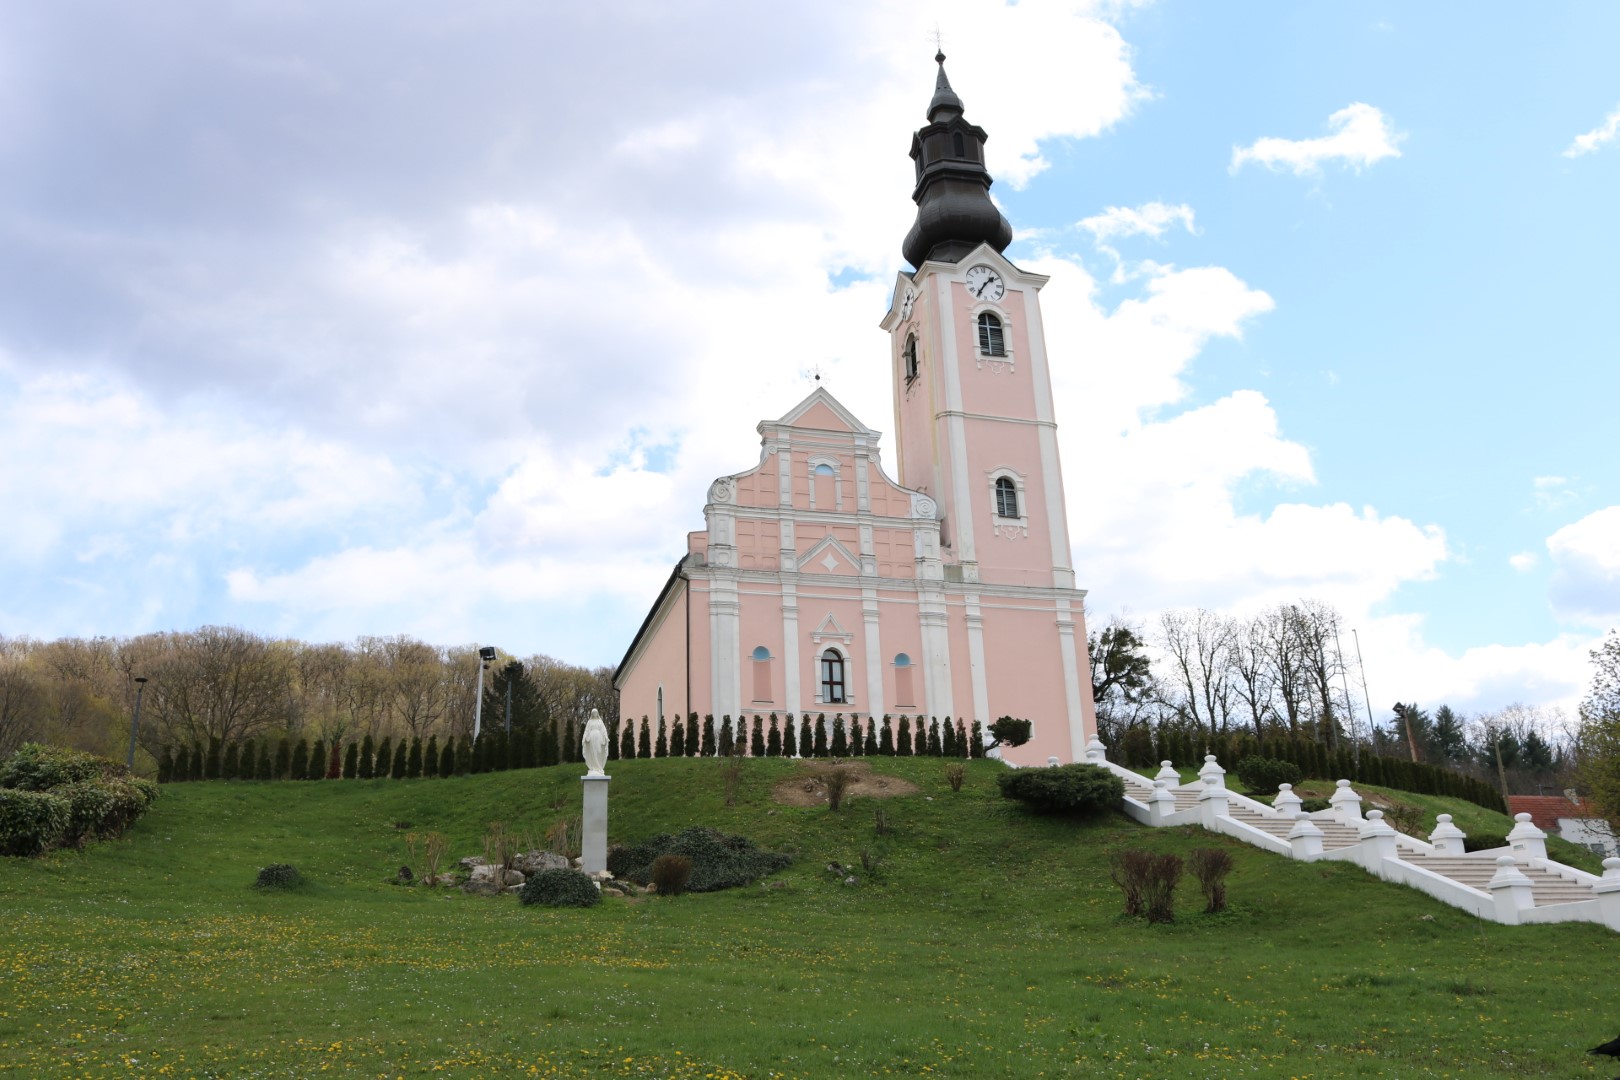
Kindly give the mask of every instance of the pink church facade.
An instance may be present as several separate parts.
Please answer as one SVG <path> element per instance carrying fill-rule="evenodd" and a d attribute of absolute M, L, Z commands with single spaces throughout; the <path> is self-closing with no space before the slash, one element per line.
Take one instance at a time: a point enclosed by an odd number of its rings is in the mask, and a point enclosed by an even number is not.
<path fill-rule="evenodd" d="M 796 715 L 923 716 L 988 724 L 1004 714 L 1032 720 L 1031 741 L 1003 753 L 1014 764 L 1080 761 L 1095 730 L 1081 591 L 1075 587 L 1039 294 L 1046 278 L 1021 271 L 1002 256 L 1012 231 L 989 200 L 982 131 L 966 122 L 941 66 L 928 124 L 916 135 L 918 221 L 904 247 L 916 271 L 900 273 L 882 328 L 889 333 L 899 480 L 880 467 L 878 435 L 820 387 L 781 418 L 759 424 L 762 446 L 758 466 L 713 481 L 704 510 L 705 529 L 689 534 L 687 547 L 614 677 L 623 717 Z"/>

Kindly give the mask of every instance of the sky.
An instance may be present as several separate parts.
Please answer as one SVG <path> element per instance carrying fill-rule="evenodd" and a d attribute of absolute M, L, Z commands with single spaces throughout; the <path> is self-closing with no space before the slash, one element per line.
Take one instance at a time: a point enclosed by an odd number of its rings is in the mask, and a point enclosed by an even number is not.
<path fill-rule="evenodd" d="M 936 29 L 969 119 L 988 130 L 993 194 L 1016 229 L 1010 259 L 1052 279 L 1043 296 L 1077 575 L 1094 623 L 1200 606 L 1240 616 L 1305 596 L 1336 604 L 1361 651 L 1374 715 L 1400 699 L 1476 713 L 1516 702 L 1574 707 L 1588 679 L 1587 653 L 1620 618 L 1620 455 L 1612 450 L 1620 160 L 1620 5 L 1386 4 L 935 2 L 349 2 L 88 2 L 0 6 L 0 635 L 50 638 L 229 625 L 313 641 L 398 633 L 615 665 L 701 516 L 708 482 L 758 462 L 757 424 L 796 405 L 816 376 L 884 439 L 884 466 L 894 473 L 887 337 L 880 328 L 912 215 L 909 141 L 932 94 Z"/>

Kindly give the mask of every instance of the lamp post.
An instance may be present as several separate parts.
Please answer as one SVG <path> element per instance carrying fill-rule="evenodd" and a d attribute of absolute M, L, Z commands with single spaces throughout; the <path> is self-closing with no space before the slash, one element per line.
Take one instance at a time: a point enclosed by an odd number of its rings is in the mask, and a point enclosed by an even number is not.
<path fill-rule="evenodd" d="M 133 767 L 144 686 L 148 680 L 146 677 L 135 677 L 134 681 L 137 685 L 137 698 L 134 709 L 129 747 L 128 752 L 127 767 L 132 771 Z"/>
<path fill-rule="evenodd" d="M 489 664 L 496 656 L 496 648 L 488 646 L 479 649 L 480 663 L 477 697 L 475 707 L 475 721 L 473 735 L 474 743 L 480 737 L 483 688 L 483 675 Z"/>

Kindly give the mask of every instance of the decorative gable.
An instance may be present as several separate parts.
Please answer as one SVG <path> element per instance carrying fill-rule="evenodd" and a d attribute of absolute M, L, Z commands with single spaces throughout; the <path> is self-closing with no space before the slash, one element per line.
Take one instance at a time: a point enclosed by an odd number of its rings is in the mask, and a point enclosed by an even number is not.
<path fill-rule="evenodd" d="M 846 645 L 852 644 L 853 635 L 844 629 L 832 613 L 829 613 L 812 633 L 811 637 L 814 644 L 819 645 L 829 641 L 837 642 Z"/>

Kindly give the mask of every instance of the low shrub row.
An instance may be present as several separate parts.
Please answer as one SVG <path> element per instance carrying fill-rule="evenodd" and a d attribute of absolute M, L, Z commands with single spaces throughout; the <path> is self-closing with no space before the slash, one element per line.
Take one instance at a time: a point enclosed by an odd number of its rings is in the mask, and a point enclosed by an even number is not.
<path fill-rule="evenodd" d="M 80 751 L 31 743 L 23 746 L 0 766 L 0 855 L 33 856 L 60 846 L 80 846 L 92 840 L 117 837 L 144 814 L 158 795 L 157 784 L 130 776 L 123 765 Z"/>
<path fill-rule="evenodd" d="M 1002 797 L 1021 801 L 1037 812 L 1079 815 L 1097 815 L 1120 806 L 1125 794 L 1123 780 L 1104 767 L 1087 764 L 1072 764 L 1060 766 L 1015 769 L 997 777 Z"/>
<path fill-rule="evenodd" d="M 163 748 L 158 760 L 159 783 L 216 780 L 416 779 L 528 768 L 582 760 L 574 724 L 560 731 L 484 731 L 476 742 L 467 736 L 375 740 L 370 736 L 347 743 L 285 739 L 183 745 Z M 734 724 L 730 716 L 698 718 L 695 712 L 683 721 L 660 719 L 655 730 L 648 718 L 622 724 L 609 741 L 611 759 L 694 756 L 812 757 L 929 756 L 966 759 L 984 756 L 986 739 L 981 723 L 906 716 L 880 718 L 817 714 L 742 718 Z M 1026 739 L 1029 722 L 1003 718 L 992 728 L 1024 729 Z"/>

